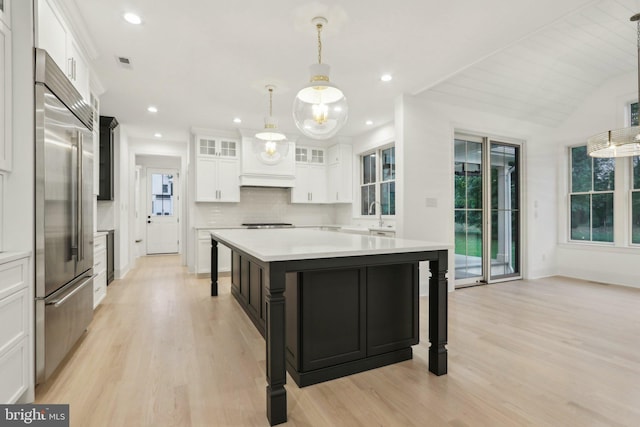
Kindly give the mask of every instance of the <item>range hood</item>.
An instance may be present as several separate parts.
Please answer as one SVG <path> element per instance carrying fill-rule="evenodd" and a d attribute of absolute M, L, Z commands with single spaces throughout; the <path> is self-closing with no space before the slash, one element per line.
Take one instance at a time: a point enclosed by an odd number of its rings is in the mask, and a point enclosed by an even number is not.
<path fill-rule="evenodd" d="M 295 176 L 295 143 L 290 141 L 283 142 L 284 146 L 280 147 L 280 151 L 270 155 L 266 154 L 264 147 L 265 142 L 254 138 L 243 135 L 242 140 L 240 182 L 240 186 L 265 187 L 282 187 L 287 188 L 294 187 L 296 183 Z"/>

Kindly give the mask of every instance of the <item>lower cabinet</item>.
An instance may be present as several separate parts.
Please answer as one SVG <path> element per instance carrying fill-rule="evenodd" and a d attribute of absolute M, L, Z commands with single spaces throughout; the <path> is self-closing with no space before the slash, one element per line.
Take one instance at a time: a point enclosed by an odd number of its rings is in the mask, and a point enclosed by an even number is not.
<path fill-rule="evenodd" d="M 211 241 L 210 230 L 197 230 L 197 241 L 195 271 L 197 275 L 208 276 L 211 272 Z M 227 247 L 221 244 L 218 244 L 218 272 L 227 272 L 231 271 L 231 250 Z"/>
<path fill-rule="evenodd" d="M 93 308 L 95 309 L 102 301 L 106 297 L 107 289 L 107 236 L 104 232 L 94 238 L 94 273 L 95 277 L 93 283 L 94 288 L 93 301 Z"/>
<path fill-rule="evenodd" d="M 0 379 L 0 403 L 5 404 L 16 403 L 31 388 L 33 367 L 31 357 L 33 339 L 30 320 L 33 315 L 31 309 L 34 300 L 29 297 L 29 284 L 28 257 L 7 262 L 3 262 L 0 258 Z"/>
<path fill-rule="evenodd" d="M 264 294 L 264 280 L 263 269 L 258 265 L 241 256 L 238 252 L 232 251 L 231 264 L 232 293 L 260 332 L 264 337 L 265 329 L 265 322 L 266 308 Z"/>
<path fill-rule="evenodd" d="M 286 278 L 285 337 L 287 369 L 294 380 L 301 387 L 412 358 L 411 347 L 419 342 L 419 315 L 418 304 L 419 280 L 417 263 L 408 263 L 351 268 L 337 268 L 287 273 Z M 266 313 L 264 282 L 266 273 L 262 267 L 234 251 L 232 255 L 232 294 L 264 337 Z"/>

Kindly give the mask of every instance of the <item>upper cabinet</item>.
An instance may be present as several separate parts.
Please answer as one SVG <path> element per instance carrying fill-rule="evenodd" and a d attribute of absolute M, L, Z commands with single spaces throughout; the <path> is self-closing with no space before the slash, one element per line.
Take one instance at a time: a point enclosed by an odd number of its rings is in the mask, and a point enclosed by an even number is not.
<path fill-rule="evenodd" d="M 116 118 L 107 116 L 100 116 L 99 156 L 98 160 L 99 170 L 99 192 L 97 200 L 114 200 L 114 146 L 116 137 L 115 132 L 116 128 L 119 124 Z"/>
<path fill-rule="evenodd" d="M 240 202 L 239 163 L 238 157 L 239 151 L 239 142 L 233 139 L 208 136 L 196 136 L 196 165 L 195 169 L 196 181 L 195 202 Z"/>
<path fill-rule="evenodd" d="M 327 199 L 327 174 L 325 164 L 325 150 L 321 148 L 298 146 L 295 148 L 296 160 L 296 185 L 291 190 L 291 203 L 310 203 L 315 204 L 326 203 Z"/>
<path fill-rule="evenodd" d="M 353 190 L 352 186 L 353 176 L 353 161 L 352 146 L 348 144 L 340 143 L 329 147 L 327 155 L 327 172 L 328 178 L 327 203 L 352 203 L 353 199 Z"/>
<path fill-rule="evenodd" d="M 0 170 L 5 171 L 10 171 L 12 167 L 12 71 L 11 65 L 12 51 L 11 32 L 9 20 L 9 4 L 7 0 L 0 0 Z"/>
<path fill-rule="evenodd" d="M 53 0 L 37 0 L 36 43 L 37 47 L 44 49 L 64 72 L 88 104 L 90 100 L 89 88 L 90 70 L 87 59 L 81 50 L 76 39 L 70 30 L 62 14 Z"/>

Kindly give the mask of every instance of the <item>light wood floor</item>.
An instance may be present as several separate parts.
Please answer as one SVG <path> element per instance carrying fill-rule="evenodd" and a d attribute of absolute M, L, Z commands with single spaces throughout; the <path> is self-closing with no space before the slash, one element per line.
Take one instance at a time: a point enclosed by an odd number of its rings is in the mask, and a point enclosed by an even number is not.
<path fill-rule="evenodd" d="M 456 291 L 449 295 L 449 375 L 438 377 L 427 372 L 427 299 L 421 300 L 421 343 L 415 347 L 413 360 L 301 389 L 288 379 L 289 424 L 293 426 L 640 426 L 640 291 L 562 278 L 513 282 Z M 70 403 L 72 427 L 107 426 L 265 426 L 265 343 L 230 295 L 228 278 L 221 283 L 221 296 L 209 297 L 209 281 L 187 274 L 176 255 L 141 258 L 137 266 L 124 280 L 113 282 L 88 331 L 68 362 L 51 380 L 36 389 L 37 403 Z"/>

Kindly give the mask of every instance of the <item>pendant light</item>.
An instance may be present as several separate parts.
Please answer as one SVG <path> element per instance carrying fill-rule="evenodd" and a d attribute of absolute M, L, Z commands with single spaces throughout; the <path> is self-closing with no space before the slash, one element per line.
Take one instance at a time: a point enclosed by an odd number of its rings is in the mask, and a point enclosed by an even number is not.
<path fill-rule="evenodd" d="M 640 126 L 631 126 L 626 128 L 611 130 L 595 135 L 588 139 L 587 144 L 587 153 L 592 157 L 602 157 L 606 158 L 636 156 L 640 155 Z M 638 68 L 638 89 L 639 93 L 638 100 L 640 104 L 640 13 L 631 17 L 629 21 L 637 22 L 637 40 Z"/>
<path fill-rule="evenodd" d="M 264 120 L 264 130 L 255 134 L 255 137 L 260 140 L 254 144 L 254 151 L 262 162 L 269 164 L 278 164 L 288 153 L 289 144 L 285 141 L 287 137 L 277 129 L 277 122 L 272 115 L 272 107 L 274 85 L 266 85 L 269 95 L 269 115 Z"/>
<path fill-rule="evenodd" d="M 264 131 L 255 134 L 255 138 L 269 142 L 281 141 L 286 139 L 286 136 L 278 131 L 277 127 L 277 123 L 272 114 L 272 105 L 273 93 L 275 86 L 271 85 L 267 85 L 266 88 L 269 93 L 269 114 L 264 120 Z"/>
<path fill-rule="evenodd" d="M 310 66 L 310 81 L 298 93 L 293 104 L 293 117 L 298 128 L 304 135 L 314 139 L 326 139 L 335 135 L 347 121 L 348 109 L 346 98 L 341 90 L 329 80 L 330 66 L 322 63 L 322 50 L 321 33 L 324 26 L 328 21 L 323 17 L 316 17 L 311 20 L 317 31 L 318 53 L 318 63 Z"/>

